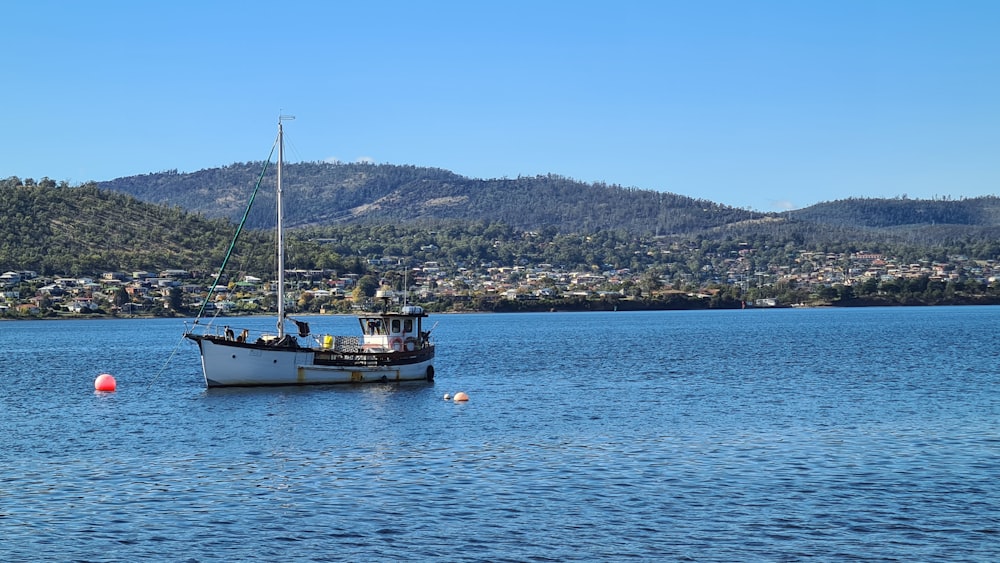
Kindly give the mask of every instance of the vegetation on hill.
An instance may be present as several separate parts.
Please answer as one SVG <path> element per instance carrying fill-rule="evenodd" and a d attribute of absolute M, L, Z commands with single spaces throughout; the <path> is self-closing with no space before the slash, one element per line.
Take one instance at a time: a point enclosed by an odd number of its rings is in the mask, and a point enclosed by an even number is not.
<path fill-rule="evenodd" d="M 474 181 L 442 170 L 402 166 L 307 164 L 289 165 L 289 220 L 295 227 L 289 238 L 288 267 L 366 273 L 371 258 L 395 257 L 404 265 L 438 260 L 449 267 L 510 266 L 546 263 L 569 269 L 614 267 L 703 283 L 728 283 L 724 274 L 737 256 L 749 274 L 783 266 L 799 268 L 800 252 L 839 253 L 878 252 L 905 263 L 947 260 L 956 254 L 974 260 L 1000 259 L 1000 198 L 990 197 L 960 200 L 848 199 L 781 214 L 754 213 L 681 196 L 596 184 L 587 185 L 556 176 Z M 101 272 L 178 268 L 214 272 L 224 256 L 251 191 L 264 164 L 246 163 L 189 174 L 166 172 L 73 187 L 44 178 L 38 182 L 11 177 L 0 181 L 0 270 L 32 269 L 42 274 L 95 275 Z M 236 254 L 240 271 L 266 277 L 273 267 L 271 232 L 251 229 L 241 239 Z M 264 227 L 274 220 L 268 189 L 261 191 L 249 224 Z"/>
<path fill-rule="evenodd" d="M 957 225 L 971 227 L 1000 227 L 1000 198 L 993 196 L 985 196 L 977 198 L 917 200 L 904 197 L 888 199 L 884 198 L 851 198 L 830 202 L 819 203 L 808 208 L 790 213 L 800 220 L 823 225 L 841 224 L 867 228 L 896 228 L 914 225 Z"/>
<path fill-rule="evenodd" d="M 0 268 L 7 270 L 27 269 L 46 275 L 90 276 L 106 271 L 154 270 L 173 267 L 200 269 L 217 268 L 235 231 L 230 221 L 219 219 L 211 220 L 179 208 L 145 203 L 125 194 L 100 189 L 94 184 L 71 187 L 45 179 L 37 182 L 15 178 L 0 179 Z M 249 244 L 260 244 L 260 235 L 250 233 Z"/>
<path fill-rule="evenodd" d="M 391 165 L 300 163 L 286 165 L 287 224 L 300 227 L 323 227 L 371 223 L 390 223 L 400 225 L 450 223 L 501 223 L 519 230 L 585 234 L 609 230 L 626 232 L 636 236 L 671 236 L 689 239 L 766 238 L 773 242 L 815 247 L 857 244 L 865 246 L 887 244 L 919 247 L 975 245 L 1000 239 L 1000 197 L 986 197 L 956 200 L 944 198 L 934 200 L 855 198 L 817 204 L 808 208 L 779 214 L 751 212 L 681 195 L 602 184 L 586 184 L 556 175 L 482 180 L 466 178 L 441 169 Z M 226 217 L 235 222 L 241 217 L 249 195 L 263 170 L 265 187 L 273 185 L 274 170 L 258 161 L 187 173 L 172 171 L 122 178 L 100 183 L 99 187 L 127 193 L 145 201 L 179 207 L 210 217 Z M 260 203 L 251 213 L 248 225 L 253 228 L 273 227 L 273 189 L 264 189 L 258 196 Z"/>
<path fill-rule="evenodd" d="M 685 234 L 762 217 L 762 214 L 674 194 L 602 184 L 587 184 L 556 175 L 483 180 L 466 178 L 441 169 L 388 165 L 311 163 L 288 164 L 284 171 L 289 226 L 317 226 L 375 222 L 414 223 L 439 221 L 468 222 L 475 221 L 500 222 L 522 230 L 537 230 L 547 227 L 562 232 L 584 233 L 618 228 L 640 235 Z M 235 221 L 242 215 L 247 198 L 265 167 L 261 161 L 190 173 L 167 172 L 128 177 L 100 183 L 100 187 L 129 194 L 145 201 L 178 206 L 211 217 L 227 217 Z M 262 205 L 250 217 L 249 225 L 255 229 L 273 226 L 273 190 L 263 190 L 258 196 Z M 274 170 L 271 166 L 263 178 L 273 184 Z"/>

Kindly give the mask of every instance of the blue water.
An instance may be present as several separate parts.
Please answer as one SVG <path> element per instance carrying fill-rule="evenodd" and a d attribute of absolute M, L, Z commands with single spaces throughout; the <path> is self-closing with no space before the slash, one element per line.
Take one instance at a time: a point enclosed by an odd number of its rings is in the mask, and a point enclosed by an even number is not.
<path fill-rule="evenodd" d="M 999 561 L 1000 555 L 1000 308 L 965 308 L 436 315 L 437 381 L 430 385 L 204 390 L 195 347 L 180 338 L 184 324 L 176 320 L 0 322 L 0 470 L 0 560 L 168 561 L 369 561 L 382 560 L 517 561 L 674 560 L 711 561 Z M 343 317 L 312 317 L 314 332 L 353 332 L 356 321 Z M 96 393 L 92 382 L 102 371 L 116 375 L 117 393 Z M 468 392 L 468 403 L 445 402 L 444 393 Z"/>

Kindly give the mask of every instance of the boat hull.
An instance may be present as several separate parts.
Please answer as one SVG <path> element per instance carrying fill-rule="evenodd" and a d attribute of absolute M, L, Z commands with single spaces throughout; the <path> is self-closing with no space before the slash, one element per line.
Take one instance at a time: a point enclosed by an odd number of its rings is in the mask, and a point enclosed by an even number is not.
<path fill-rule="evenodd" d="M 272 386 L 414 381 L 431 381 L 434 374 L 433 362 L 434 348 L 430 346 L 414 352 L 362 352 L 342 354 L 316 348 L 278 347 L 233 341 L 200 335 L 187 335 L 199 345 L 206 386 L 210 388 L 225 387 Z"/>

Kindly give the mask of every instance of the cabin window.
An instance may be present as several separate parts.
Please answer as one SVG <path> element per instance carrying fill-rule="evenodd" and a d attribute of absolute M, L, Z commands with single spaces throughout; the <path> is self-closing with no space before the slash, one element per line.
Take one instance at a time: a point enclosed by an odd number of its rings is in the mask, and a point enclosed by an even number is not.
<path fill-rule="evenodd" d="M 400 320 L 398 319 L 393 319 L 392 322 L 392 334 L 396 334 L 400 333 Z"/>
<path fill-rule="evenodd" d="M 411 319 L 405 319 L 404 322 L 404 332 L 407 333 L 412 333 L 413 331 L 413 320 Z"/>

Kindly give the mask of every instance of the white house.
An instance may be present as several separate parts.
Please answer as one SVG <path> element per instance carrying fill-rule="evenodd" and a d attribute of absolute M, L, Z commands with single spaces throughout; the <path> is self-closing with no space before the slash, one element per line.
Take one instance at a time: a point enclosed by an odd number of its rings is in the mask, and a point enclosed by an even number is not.
<path fill-rule="evenodd" d="M 15 285 L 21 282 L 22 278 L 21 274 L 17 272 L 10 271 L 0 274 L 0 283 L 7 285 Z"/>

